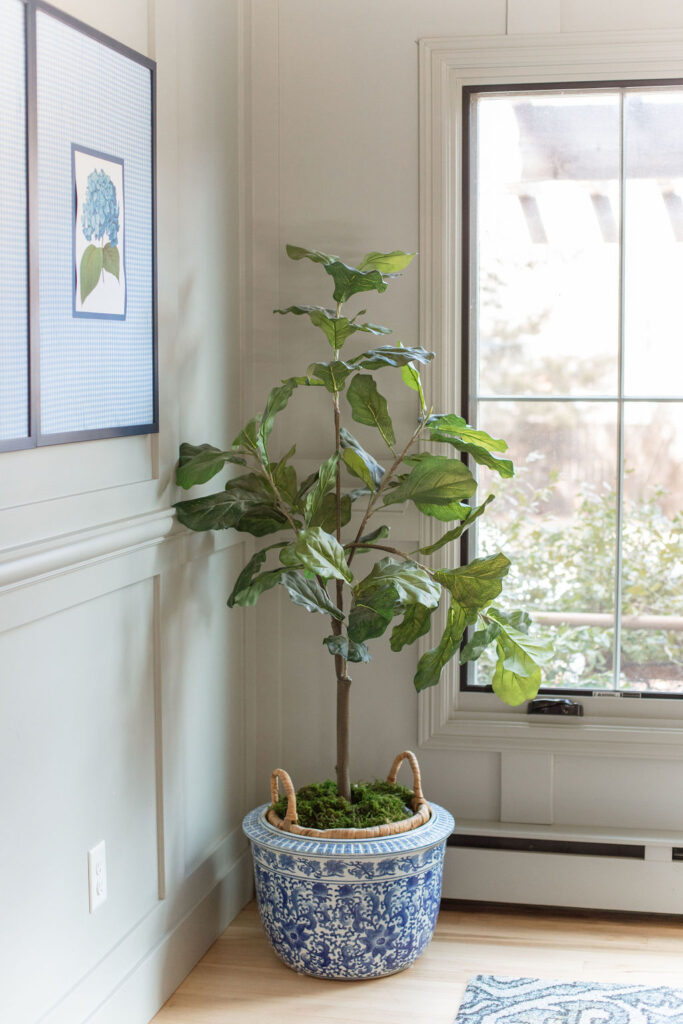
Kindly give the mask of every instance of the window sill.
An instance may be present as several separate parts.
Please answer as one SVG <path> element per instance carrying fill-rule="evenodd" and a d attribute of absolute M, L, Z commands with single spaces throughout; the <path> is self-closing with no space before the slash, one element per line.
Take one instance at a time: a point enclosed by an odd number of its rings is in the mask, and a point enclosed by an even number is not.
<path fill-rule="evenodd" d="M 476 749 L 482 751 L 524 750 L 557 754 L 581 754 L 595 756 L 641 758 L 664 760 L 683 760 L 683 720 L 672 722 L 671 717 L 642 719 L 638 723 L 621 718 L 584 718 L 551 720 L 537 717 L 528 718 L 522 714 L 492 713 L 455 709 L 441 722 L 435 721 L 428 707 L 421 719 L 420 738 L 422 747 L 428 749 Z"/>

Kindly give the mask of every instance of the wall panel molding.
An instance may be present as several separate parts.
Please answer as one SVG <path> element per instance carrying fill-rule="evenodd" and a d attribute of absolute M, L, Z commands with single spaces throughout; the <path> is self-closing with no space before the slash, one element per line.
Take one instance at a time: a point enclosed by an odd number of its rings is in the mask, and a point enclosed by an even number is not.
<path fill-rule="evenodd" d="M 46 541 L 6 550 L 0 558 L 0 598 L 11 589 L 33 585 L 47 578 L 73 572 L 113 558 L 117 558 L 141 549 L 158 545 L 170 540 L 185 538 L 190 542 L 205 535 L 197 535 L 178 524 L 172 507 L 94 528 L 56 537 Z M 233 530 L 219 535 L 210 535 L 212 551 L 244 543 L 244 537 Z"/>

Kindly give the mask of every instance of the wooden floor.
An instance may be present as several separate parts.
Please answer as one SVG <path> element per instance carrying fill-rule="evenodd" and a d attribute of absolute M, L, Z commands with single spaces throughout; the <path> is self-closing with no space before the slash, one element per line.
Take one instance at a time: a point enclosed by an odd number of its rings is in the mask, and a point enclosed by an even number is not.
<path fill-rule="evenodd" d="M 476 909 L 442 911 L 433 941 L 424 955 L 408 970 L 388 978 L 359 982 L 329 982 L 299 975 L 284 966 L 271 951 L 261 929 L 256 906 L 252 903 L 239 915 L 156 1016 L 153 1024 L 329 1024 L 453 1024 L 468 977 L 479 973 L 612 982 L 655 982 L 683 987 L 683 923 L 658 919 L 615 919 L 607 916 L 569 917 L 562 914 L 494 912 Z"/>

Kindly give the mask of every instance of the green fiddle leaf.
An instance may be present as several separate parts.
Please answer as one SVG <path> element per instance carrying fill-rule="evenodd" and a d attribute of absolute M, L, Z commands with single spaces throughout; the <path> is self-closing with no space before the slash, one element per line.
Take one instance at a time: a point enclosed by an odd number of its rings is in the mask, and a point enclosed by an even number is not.
<path fill-rule="evenodd" d="M 312 250 L 302 247 L 286 244 L 286 252 L 290 259 L 295 260 L 299 260 L 306 258 L 315 263 L 319 263 L 325 265 L 337 261 L 339 257 L 332 255 L 326 254 L 316 250 Z"/>
<path fill-rule="evenodd" d="M 299 572 L 287 571 L 282 573 L 279 581 L 286 589 L 293 603 L 305 608 L 309 612 L 317 612 L 331 616 L 339 621 L 343 620 L 344 616 L 340 609 L 336 607 L 325 590 L 315 578 L 308 578 Z"/>
<path fill-rule="evenodd" d="M 227 482 L 224 492 L 181 502 L 175 504 L 178 519 L 182 524 L 195 531 L 234 528 L 241 532 L 248 532 L 256 536 L 263 536 L 285 528 L 288 524 L 286 517 L 277 506 L 273 492 L 268 483 L 256 474 L 250 473 Z"/>
<path fill-rule="evenodd" d="M 296 497 L 296 501 L 299 503 L 311 488 L 318 480 L 319 471 L 316 470 L 305 478 L 299 486 Z"/>
<path fill-rule="evenodd" d="M 374 491 L 376 487 L 373 476 L 364 459 L 358 452 L 351 448 L 348 448 L 342 451 L 342 458 L 347 468 L 352 475 L 362 480 L 367 486 L 370 491 Z"/>
<path fill-rule="evenodd" d="M 412 562 L 406 561 L 402 562 L 386 557 L 377 562 L 368 576 L 359 582 L 354 589 L 355 601 L 366 601 L 374 595 L 390 587 L 395 591 L 398 600 L 405 604 L 420 603 L 432 609 L 438 605 L 441 595 L 440 586 L 424 569 Z"/>
<path fill-rule="evenodd" d="M 302 568 L 300 560 L 295 550 L 295 542 L 291 542 L 284 545 L 279 554 L 280 563 L 289 568 Z"/>
<path fill-rule="evenodd" d="M 389 537 L 390 529 L 387 525 L 382 525 L 374 530 L 370 533 L 363 536 L 359 539 L 359 543 L 371 543 L 378 539 L 383 539 Z"/>
<path fill-rule="evenodd" d="M 239 595 L 248 588 L 255 576 L 259 571 L 266 559 L 269 548 L 265 548 L 253 554 L 239 575 L 227 602 L 228 607 L 233 607 L 235 603 L 242 603 L 237 599 Z"/>
<path fill-rule="evenodd" d="M 358 269 L 362 271 L 373 270 L 377 270 L 383 274 L 395 274 L 405 269 L 417 253 L 410 253 L 396 250 L 388 253 L 371 252 L 366 255 L 359 265 Z"/>
<path fill-rule="evenodd" d="M 232 444 L 233 449 L 245 449 L 260 458 L 265 458 L 265 448 L 259 432 L 261 423 L 261 417 L 257 416 L 252 418 L 238 434 Z"/>
<path fill-rule="evenodd" d="M 509 613 L 505 613 L 495 607 L 491 606 L 487 611 L 487 615 L 503 626 L 511 626 L 516 630 L 528 635 L 532 621 L 531 616 L 525 611 L 519 609 Z"/>
<path fill-rule="evenodd" d="M 286 407 L 297 384 L 296 378 L 290 378 L 271 390 L 260 423 L 259 432 L 264 448 L 272 430 L 275 415 Z"/>
<path fill-rule="evenodd" d="M 357 364 L 366 369 L 373 370 L 385 367 L 404 367 L 414 361 L 425 364 L 434 358 L 434 354 L 421 347 L 410 348 L 401 346 L 381 346 L 363 353 L 349 360 L 349 363 Z"/>
<path fill-rule="evenodd" d="M 343 391 L 347 377 L 356 371 L 356 367 L 349 365 L 341 360 L 328 363 L 317 362 L 310 365 L 307 370 L 308 376 L 319 380 L 329 392 L 334 394 Z"/>
<path fill-rule="evenodd" d="M 493 690 L 501 700 L 512 706 L 516 706 L 535 697 L 541 684 L 541 670 L 538 664 L 538 649 L 545 656 L 545 651 L 540 644 L 536 645 L 525 635 L 508 627 L 502 630 L 496 642 L 498 657 L 492 681 Z"/>
<path fill-rule="evenodd" d="M 291 506 L 295 504 L 298 491 L 298 483 L 295 468 L 286 464 L 295 453 L 297 446 L 293 446 L 271 469 L 274 484 L 278 492 L 284 501 Z"/>
<path fill-rule="evenodd" d="M 371 658 L 370 654 L 365 644 L 352 641 L 342 635 L 338 636 L 331 635 L 324 638 L 323 643 L 328 649 L 331 654 L 340 656 L 351 662 L 369 662 Z"/>
<path fill-rule="evenodd" d="M 511 460 L 499 458 L 495 453 L 508 450 L 505 440 L 492 438 L 486 431 L 477 430 L 467 425 L 465 420 L 454 414 L 444 415 L 433 415 L 428 418 L 427 425 L 430 429 L 430 440 L 450 444 L 458 450 L 470 454 L 476 462 L 494 470 L 503 478 L 511 478 L 514 474 L 514 468 Z"/>
<path fill-rule="evenodd" d="M 424 412 L 426 408 L 425 398 L 420 375 L 418 370 L 410 363 L 401 368 L 401 375 L 403 383 L 412 390 L 417 392 L 419 397 L 421 409 Z"/>
<path fill-rule="evenodd" d="M 82 305 L 97 285 L 103 268 L 103 248 L 91 244 L 85 250 L 81 259 L 80 270 L 80 295 Z"/>
<path fill-rule="evenodd" d="M 419 692 L 438 683 L 443 669 L 457 651 L 466 628 L 476 620 L 476 612 L 465 608 L 452 598 L 447 615 L 446 627 L 438 646 L 425 653 L 419 660 L 414 682 L 415 688 Z"/>
<path fill-rule="evenodd" d="M 490 451 L 501 452 L 507 451 L 507 443 L 503 440 L 494 438 L 484 431 L 478 430 L 469 426 L 463 418 L 454 414 L 433 414 L 426 421 L 427 426 L 443 434 L 459 437 L 467 441 L 472 441 L 486 448 Z"/>
<path fill-rule="evenodd" d="M 426 454 L 413 461 L 413 469 L 397 486 L 385 495 L 383 501 L 384 505 L 410 500 L 423 512 L 443 521 L 466 518 L 467 510 L 461 503 L 461 499 L 471 497 L 476 489 L 476 483 L 470 471 L 460 460 Z"/>
<path fill-rule="evenodd" d="M 301 531 L 296 542 L 295 551 L 303 565 L 312 572 L 326 579 L 333 578 L 344 580 L 350 583 L 353 581 L 353 574 L 347 564 L 344 550 L 335 537 L 320 528 L 314 526 Z"/>
<path fill-rule="evenodd" d="M 397 591 L 391 584 L 387 584 L 368 597 L 356 597 L 349 615 L 348 630 L 349 638 L 355 642 L 360 643 L 368 639 L 379 637 L 385 632 L 399 605 Z"/>
<path fill-rule="evenodd" d="M 406 606 L 403 621 L 393 629 L 390 640 L 391 651 L 398 652 L 406 645 L 410 644 L 429 631 L 432 613 L 434 609 L 417 603 Z"/>
<path fill-rule="evenodd" d="M 332 533 L 336 530 L 337 520 L 336 492 L 328 492 L 324 497 L 320 506 L 316 513 L 312 516 L 309 526 L 318 526 L 328 533 Z M 342 495 L 340 507 L 340 527 L 347 525 L 351 517 L 351 495 Z"/>
<path fill-rule="evenodd" d="M 366 322 L 360 324 L 356 323 L 355 317 L 350 321 L 355 324 L 358 330 L 363 333 L 367 333 L 375 335 L 384 335 L 392 333 L 392 329 L 385 326 Z"/>
<path fill-rule="evenodd" d="M 501 552 L 491 556 L 476 559 L 467 565 L 454 569 L 435 572 L 435 579 L 450 592 L 454 600 L 467 609 L 481 609 L 490 604 L 501 592 L 503 579 L 509 571 L 510 561 Z"/>
<path fill-rule="evenodd" d="M 336 484 L 337 469 L 339 464 L 339 456 L 336 452 L 322 464 L 318 472 L 318 478 L 315 485 L 306 498 L 304 506 L 306 526 L 310 525 L 313 518 L 320 508 L 325 496 Z"/>
<path fill-rule="evenodd" d="M 187 443 L 181 443 L 179 453 L 179 460 L 176 472 L 176 483 L 185 489 L 206 482 L 217 474 L 227 463 L 246 464 L 245 458 L 237 453 L 233 452 L 220 450 L 209 444 L 204 444 L 197 446 Z"/>
<path fill-rule="evenodd" d="M 489 495 L 485 501 L 479 506 L 462 506 L 469 510 L 458 526 L 444 534 L 439 540 L 430 545 L 418 549 L 419 553 L 426 554 L 431 554 L 445 546 L 447 544 L 458 539 L 485 511 L 487 506 L 494 500 L 495 495 Z"/>
<path fill-rule="evenodd" d="M 346 393 L 349 402 L 352 410 L 352 418 L 359 423 L 376 427 L 389 447 L 395 445 L 395 437 L 391 420 L 389 414 L 386 400 L 378 391 L 373 377 L 368 374 L 358 374 L 352 381 Z"/>
<path fill-rule="evenodd" d="M 283 309 L 277 309 L 272 312 L 282 314 L 307 315 L 313 325 L 322 330 L 331 346 L 336 350 L 341 349 L 348 337 L 358 332 L 367 333 L 377 335 L 391 333 L 390 329 L 382 326 L 368 323 L 357 323 L 355 317 L 351 319 L 336 315 L 335 310 L 317 306 L 293 305 Z"/>
<path fill-rule="evenodd" d="M 120 256 L 118 247 L 106 243 L 102 251 L 102 257 L 103 269 L 114 276 L 118 282 L 120 273 Z"/>
<path fill-rule="evenodd" d="M 460 656 L 460 663 L 463 664 L 467 662 L 476 661 L 481 655 L 494 641 L 500 633 L 500 625 L 495 622 L 491 622 L 482 630 L 475 631 L 468 643 L 462 648 Z"/>
<path fill-rule="evenodd" d="M 384 468 L 367 452 L 350 432 L 342 427 L 340 433 L 340 440 L 343 451 L 342 456 L 349 470 L 353 475 L 366 482 L 369 490 L 374 490 L 380 483 L 385 472 Z M 344 452 L 353 451 L 363 463 L 364 471 L 361 471 L 357 461 L 348 462 Z M 367 481 L 365 473 L 369 476 L 371 482 Z"/>
<path fill-rule="evenodd" d="M 350 267 L 337 260 L 325 264 L 325 270 L 333 279 L 335 285 L 333 294 L 334 302 L 343 303 L 355 294 L 367 291 L 376 291 L 381 293 L 389 287 L 378 270 L 361 271 L 356 268 Z"/>
<path fill-rule="evenodd" d="M 255 576 L 247 583 L 240 585 L 240 576 L 228 601 L 229 608 L 235 605 L 246 607 L 255 605 L 261 594 L 279 584 L 285 569 L 275 569 Z"/>

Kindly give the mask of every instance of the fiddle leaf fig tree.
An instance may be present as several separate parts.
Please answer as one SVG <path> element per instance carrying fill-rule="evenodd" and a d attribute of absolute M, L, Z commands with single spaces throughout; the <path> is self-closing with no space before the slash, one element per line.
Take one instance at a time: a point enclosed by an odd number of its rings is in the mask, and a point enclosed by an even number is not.
<path fill-rule="evenodd" d="M 260 537 L 281 536 L 253 554 L 237 579 L 227 605 L 252 606 L 265 591 L 281 585 L 295 605 L 328 618 L 330 631 L 322 640 L 332 657 L 337 688 L 337 782 L 339 794 L 350 800 L 349 745 L 350 663 L 370 662 L 369 641 L 384 635 L 391 625 L 390 648 L 397 652 L 429 632 L 433 612 L 446 601 L 445 629 L 438 645 L 420 657 L 413 683 L 418 691 L 437 684 L 445 665 L 459 652 L 461 660 L 475 660 L 490 646 L 498 657 L 491 685 L 498 696 L 508 704 L 518 704 L 536 695 L 547 650 L 528 634 L 529 618 L 524 612 L 505 613 L 496 607 L 510 563 L 503 553 L 473 560 L 469 565 L 434 567 L 425 560 L 462 535 L 490 506 L 492 495 L 475 505 L 476 482 L 462 455 L 506 477 L 513 476 L 513 464 L 504 457 L 506 443 L 474 428 L 454 413 L 436 413 L 426 405 L 419 367 L 430 363 L 434 354 L 421 347 L 384 344 L 350 355 L 345 347 L 354 335 L 383 337 L 391 333 L 388 328 L 364 321 L 365 309 L 351 315 L 341 312 L 346 302 L 362 292 L 385 292 L 392 278 L 406 268 L 415 254 L 400 251 L 368 253 L 357 267 L 348 266 L 336 256 L 295 246 L 287 246 L 288 257 L 318 263 L 333 285 L 333 307 L 292 305 L 275 313 L 307 318 L 323 334 L 328 360 L 311 362 L 304 374 L 287 378 L 271 390 L 262 413 L 248 421 L 228 449 L 182 443 L 176 479 L 184 489 L 207 482 L 230 464 L 241 468 L 219 492 L 176 503 L 178 520 L 194 531 L 232 529 Z M 297 391 L 322 387 L 330 396 L 331 452 L 316 472 L 300 481 L 293 465 L 294 445 L 277 457 L 271 439 L 276 418 Z M 385 508 L 407 502 L 445 525 L 442 537 L 431 545 L 407 553 L 387 543 L 390 529 L 381 519 Z M 418 421 L 407 437 L 399 436 L 374 372 L 397 370 L 404 385 L 416 393 L 419 406 Z M 370 454 L 348 428 L 349 420 L 375 430 L 378 450 Z M 469 627 L 475 627 L 467 645 L 460 646 Z M 355 502 L 360 509 L 349 529 Z"/>

